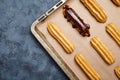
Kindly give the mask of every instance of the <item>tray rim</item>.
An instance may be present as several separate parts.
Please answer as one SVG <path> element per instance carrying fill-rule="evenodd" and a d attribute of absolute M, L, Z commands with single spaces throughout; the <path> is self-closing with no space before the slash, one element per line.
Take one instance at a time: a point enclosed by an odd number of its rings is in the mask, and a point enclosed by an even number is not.
<path fill-rule="evenodd" d="M 43 32 L 39 33 L 37 32 L 35 27 L 36 27 L 37 24 L 41 22 L 43 22 L 41 21 L 45 19 L 40 20 L 40 18 L 44 15 L 46 14 L 44 14 L 40 16 L 41 17 L 37 19 L 32 23 L 31 27 L 31 31 L 34 36 L 37 40 L 44 48 L 52 58 L 64 72 L 70 79 L 71 80 L 79 80 L 79 78 L 73 73 L 75 72 L 72 72 L 70 68 L 66 65 L 64 61 L 61 60 L 63 59 L 60 59 L 60 57 L 58 55 L 54 54 L 58 52 L 53 48 L 51 44 L 47 41 L 42 33 Z M 56 10 L 60 7 L 65 3 L 70 0 L 58 0 L 60 1 L 64 1 L 64 3 L 62 5 L 55 9 Z M 53 12 L 46 16 L 44 17 L 47 18 L 47 16 L 52 15 L 50 14 L 54 13 L 54 10 Z M 55 6 L 57 4 L 56 2 Z M 52 50 L 54 49 L 54 51 Z M 48 10 L 49 12 L 49 9 Z"/>

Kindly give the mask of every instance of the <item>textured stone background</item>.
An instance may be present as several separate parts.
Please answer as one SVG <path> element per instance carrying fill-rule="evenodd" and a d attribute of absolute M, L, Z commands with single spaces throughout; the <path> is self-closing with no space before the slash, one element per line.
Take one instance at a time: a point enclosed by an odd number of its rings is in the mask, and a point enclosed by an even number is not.
<path fill-rule="evenodd" d="M 63 72 L 54 61 L 48 54 L 44 49 L 37 41 L 31 33 L 30 31 L 30 27 L 33 21 L 36 19 L 47 10 L 54 4 L 59 0 L 0 0 L 0 80 L 68 80 L 67 76 L 63 73 Z"/>

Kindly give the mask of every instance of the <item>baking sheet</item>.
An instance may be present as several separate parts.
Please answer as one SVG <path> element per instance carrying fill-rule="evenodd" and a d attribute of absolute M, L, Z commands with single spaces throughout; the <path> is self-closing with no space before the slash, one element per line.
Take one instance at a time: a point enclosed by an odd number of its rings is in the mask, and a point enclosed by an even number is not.
<path fill-rule="evenodd" d="M 65 64 L 74 75 L 74 76 L 78 78 L 75 79 L 88 80 L 88 78 L 81 69 L 75 62 L 74 59 L 74 55 L 77 53 L 79 53 L 83 55 L 89 62 L 100 75 L 101 75 L 102 79 L 103 80 L 117 80 L 117 78 L 115 74 L 114 73 L 114 67 L 120 65 L 120 46 L 118 46 L 114 40 L 107 34 L 105 30 L 105 26 L 109 23 L 112 22 L 119 26 L 120 28 L 120 8 L 115 6 L 110 0 L 97 0 L 99 3 L 105 10 L 108 16 L 107 22 L 105 23 L 101 23 L 97 22 L 94 18 L 89 12 L 83 5 L 79 0 L 69 0 L 66 4 L 73 8 L 84 21 L 86 23 L 90 24 L 90 30 L 91 36 L 89 37 L 82 37 L 76 29 L 73 29 L 71 24 L 65 19 L 63 15 L 63 11 L 62 7 L 60 8 L 51 15 L 45 20 L 44 21 L 37 24 L 35 28 L 35 31 L 40 35 L 42 31 L 42 36 L 43 34 L 45 38 L 48 43 L 54 48 L 56 52 L 51 54 L 53 54 L 59 56 L 60 58 Z M 47 23 L 50 22 L 55 22 L 59 27 L 64 35 L 74 44 L 75 48 L 74 52 L 71 54 L 66 54 L 66 52 L 64 50 L 54 38 L 48 33 L 47 28 Z M 97 36 L 96 35 L 101 38 L 101 39 L 108 48 L 112 51 L 116 58 L 116 62 L 114 64 L 110 65 L 106 64 L 96 51 L 97 50 L 94 50 L 90 44 L 90 40 L 93 36 Z M 52 51 L 51 47 L 50 48 Z M 42 38 L 41 36 L 40 38 Z"/>

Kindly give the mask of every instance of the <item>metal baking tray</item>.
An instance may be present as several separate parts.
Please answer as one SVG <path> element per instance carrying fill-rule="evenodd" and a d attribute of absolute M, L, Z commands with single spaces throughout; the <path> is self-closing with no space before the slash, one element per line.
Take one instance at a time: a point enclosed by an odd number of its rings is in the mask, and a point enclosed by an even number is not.
<path fill-rule="evenodd" d="M 35 37 L 46 50 L 50 55 L 62 69 L 68 76 L 71 80 L 88 80 L 88 78 L 84 73 L 80 67 L 75 63 L 74 59 L 74 55 L 77 53 L 78 53 L 82 54 L 102 77 L 102 80 L 117 80 L 117 78 L 115 74 L 114 73 L 114 68 L 119 65 L 120 65 L 120 46 L 118 46 L 114 40 L 107 34 L 105 30 L 105 26 L 109 23 L 112 22 L 119 26 L 120 26 L 120 8 L 115 6 L 110 0 L 97 0 L 99 3 L 105 10 L 107 14 L 108 18 L 106 23 L 101 23 L 97 22 L 94 18 L 89 12 L 83 5 L 79 0 L 61 0 L 51 8 L 44 14 L 41 17 L 34 21 L 31 27 L 31 31 Z M 89 37 L 83 37 L 79 34 L 77 30 L 73 29 L 71 24 L 64 18 L 63 13 L 63 5 L 64 5 L 66 4 L 73 8 L 78 14 L 86 23 L 90 24 L 90 30 L 91 36 Z M 66 54 L 66 53 L 56 40 L 48 33 L 47 28 L 47 23 L 49 22 L 55 22 L 60 28 L 63 34 L 74 44 L 75 48 L 74 52 L 71 54 Z M 90 40 L 93 36 L 97 36 L 96 35 L 101 38 L 105 45 L 107 45 L 110 50 L 112 51 L 116 58 L 116 62 L 114 64 L 110 65 L 106 64 L 100 56 L 93 48 L 90 44 Z"/>

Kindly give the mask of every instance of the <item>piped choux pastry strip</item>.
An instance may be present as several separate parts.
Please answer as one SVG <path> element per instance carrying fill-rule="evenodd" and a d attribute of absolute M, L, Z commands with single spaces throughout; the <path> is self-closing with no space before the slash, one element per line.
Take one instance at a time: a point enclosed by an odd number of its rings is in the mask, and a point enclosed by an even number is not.
<path fill-rule="evenodd" d="M 101 77 L 100 76 L 96 71 L 89 63 L 81 54 L 76 54 L 75 56 L 75 60 L 76 62 L 82 69 L 85 73 L 90 79 L 91 80 L 101 80 Z"/>
<path fill-rule="evenodd" d="M 116 66 L 118 67 L 115 67 L 114 71 L 117 77 L 120 78 L 120 66 Z"/>
<path fill-rule="evenodd" d="M 112 37 L 118 44 L 120 47 L 120 28 L 118 28 L 115 24 L 111 23 L 107 25 L 106 28 L 107 33 L 111 35 L 109 36 L 113 36 Z"/>
<path fill-rule="evenodd" d="M 120 6 L 120 0 L 112 0 L 112 1 L 116 6 Z"/>
<path fill-rule="evenodd" d="M 90 42 L 93 47 L 100 55 L 108 64 L 111 64 L 115 62 L 115 58 L 111 51 L 108 49 L 100 39 L 101 38 L 99 38 L 96 36 L 92 38 Z"/>
<path fill-rule="evenodd" d="M 74 47 L 70 41 L 63 35 L 58 27 L 55 23 L 51 22 L 49 22 L 48 25 L 47 30 L 48 28 L 48 31 L 59 43 L 64 49 L 67 53 L 72 53 L 74 51 Z"/>
<path fill-rule="evenodd" d="M 83 4 L 89 11 L 96 19 L 97 21 L 102 23 L 106 22 L 107 18 L 107 15 L 104 10 L 99 4 L 96 0 L 80 0 Z"/>

